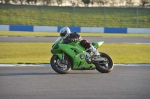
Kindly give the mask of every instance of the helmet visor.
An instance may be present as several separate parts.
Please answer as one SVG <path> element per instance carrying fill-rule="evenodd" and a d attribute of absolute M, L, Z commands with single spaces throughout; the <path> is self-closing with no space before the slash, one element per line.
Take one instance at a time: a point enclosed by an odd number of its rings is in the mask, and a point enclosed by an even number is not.
<path fill-rule="evenodd" d="M 67 34 L 64 32 L 65 33 L 61 33 L 60 36 L 63 37 Z"/>

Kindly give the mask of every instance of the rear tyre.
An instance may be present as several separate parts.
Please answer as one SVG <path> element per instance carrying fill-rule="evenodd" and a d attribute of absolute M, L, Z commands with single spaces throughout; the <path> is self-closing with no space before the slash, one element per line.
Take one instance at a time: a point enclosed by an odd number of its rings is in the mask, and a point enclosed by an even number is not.
<path fill-rule="evenodd" d="M 71 65 L 69 60 L 67 56 L 64 57 L 64 60 L 60 60 L 58 56 L 57 55 L 53 55 L 50 61 L 52 69 L 56 72 L 60 74 L 65 74 L 69 73 L 71 69 Z"/>
<path fill-rule="evenodd" d="M 113 70 L 114 66 L 113 67 L 113 62 L 109 55 L 108 55 L 104 53 L 100 53 L 100 56 L 105 59 L 104 61 L 100 61 L 96 63 L 95 62 L 96 70 L 102 73 L 108 73 Z"/>

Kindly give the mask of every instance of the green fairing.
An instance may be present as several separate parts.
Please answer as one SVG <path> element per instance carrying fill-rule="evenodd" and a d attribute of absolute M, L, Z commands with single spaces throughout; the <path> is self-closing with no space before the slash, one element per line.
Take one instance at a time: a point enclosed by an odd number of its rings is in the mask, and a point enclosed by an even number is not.
<path fill-rule="evenodd" d="M 61 61 L 62 57 L 63 59 L 63 53 L 67 54 L 72 60 L 73 64 L 71 65 L 73 65 L 72 68 L 74 70 L 79 70 L 84 68 L 85 69 L 90 69 L 92 67 L 94 69 L 96 68 L 94 64 L 91 64 L 87 63 L 86 58 L 85 60 L 86 56 L 85 48 L 81 46 L 79 42 L 72 42 L 68 44 L 65 44 L 61 43 L 61 38 L 59 38 L 55 41 L 54 45 L 53 45 L 51 50 L 52 54 L 57 55 Z M 103 42 L 96 42 L 92 45 L 96 48 L 99 48 L 97 47 L 103 44 Z"/>
<path fill-rule="evenodd" d="M 102 42 L 93 42 L 92 45 L 96 48 L 100 47 L 104 42 L 105 41 L 100 41 Z"/>

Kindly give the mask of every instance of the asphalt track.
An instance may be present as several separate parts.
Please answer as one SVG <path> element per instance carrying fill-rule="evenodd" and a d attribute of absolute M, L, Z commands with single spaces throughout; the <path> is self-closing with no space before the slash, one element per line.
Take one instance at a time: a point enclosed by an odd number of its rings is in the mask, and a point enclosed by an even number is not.
<path fill-rule="evenodd" d="M 115 66 L 113 71 L 111 73 L 107 73 L 103 74 L 98 72 L 95 70 L 87 70 L 89 71 L 84 70 L 72 71 L 68 74 L 62 75 L 56 73 L 50 68 L 52 67 L 42 67 L 38 66 L 32 67 L 20 67 L 15 66 L 13 67 L 0 67 L 0 99 L 150 99 L 150 66 Z M 150 43 L 150 39 L 149 38 L 137 37 L 131 38 L 133 37 L 118 38 L 120 37 L 84 37 L 84 39 L 88 39 L 92 42 L 97 41 L 105 41 L 105 43 Z M 53 42 L 55 41 L 57 37 L 0 37 L 0 42 Z"/>
<path fill-rule="evenodd" d="M 150 43 L 150 38 L 146 37 L 83 37 L 81 38 L 86 39 L 92 42 L 103 41 L 106 43 Z M 1 35 L 0 40 L 0 42 L 53 42 L 59 37 L 2 37 Z"/>
<path fill-rule="evenodd" d="M 106 73 L 104 74 L 100 73 L 95 70 L 87 70 L 89 71 L 84 70 L 72 71 L 68 74 L 63 74 L 63 75 L 55 73 L 51 68 L 52 67 L 0 67 L 0 99 L 150 99 L 150 66 L 131 66 L 127 67 L 123 66 L 115 66 L 114 70 L 110 73 Z"/>

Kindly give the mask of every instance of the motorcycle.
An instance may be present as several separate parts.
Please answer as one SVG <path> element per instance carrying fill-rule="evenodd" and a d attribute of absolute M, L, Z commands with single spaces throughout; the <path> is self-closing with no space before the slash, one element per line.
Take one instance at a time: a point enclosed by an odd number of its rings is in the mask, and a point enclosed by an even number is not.
<path fill-rule="evenodd" d="M 54 43 L 52 46 L 51 51 L 51 52 L 53 55 L 50 60 L 50 62 L 52 69 L 56 72 L 60 74 L 66 74 L 70 72 L 72 70 L 96 70 L 102 73 L 108 73 L 112 71 L 114 67 L 113 64 L 113 62 L 110 56 L 105 53 L 101 52 L 99 52 L 100 54 L 100 56 L 92 58 L 93 54 L 90 50 L 86 50 L 80 43 L 81 42 L 71 42 L 67 44 L 62 43 L 63 40 L 60 36 Z M 103 41 L 99 41 L 101 42 L 92 42 L 92 45 L 97 49 L 105 42 Z M 89 54 L 91 57 L 90 59 L 88 56 Z"/>

